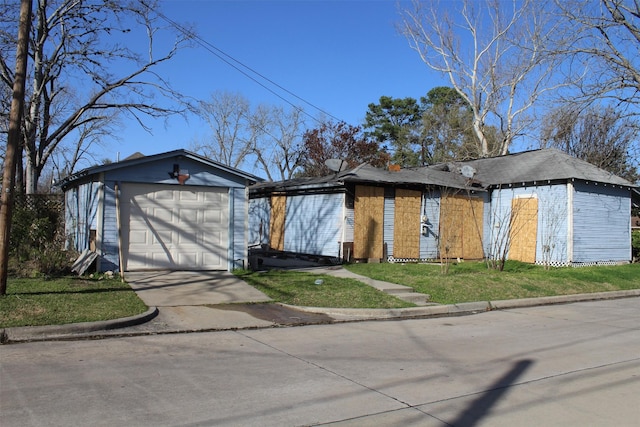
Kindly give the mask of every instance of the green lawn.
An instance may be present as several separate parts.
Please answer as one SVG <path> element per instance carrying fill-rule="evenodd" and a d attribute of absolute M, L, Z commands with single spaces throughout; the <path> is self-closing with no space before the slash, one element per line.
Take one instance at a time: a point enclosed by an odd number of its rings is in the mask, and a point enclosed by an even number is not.
<path fill-rule="evenodd" d="M 0 297 L 0 327 L 52 325 L 105 320 L 131 316 L 145 312 L 147 307 L 127 284 L 115 279 L 90 279 L 74 277 L 67 277 L 47 280 L 43 279 L 9 279 L 7 285 L 7 295 Z"/>
<path fill-rule="evenodd" d="M 440 266 L 431 264 L 352 264 L 344 267 L 353 272 L 376 279 L 411 286 L 416 291 L 431 295 L 431 301 L 443 304 L 597 292 L 640 288 L 640 264 L 635 264 L 607 267 L 560 268 L 546 270 L 542 267 L 508 261 L 503 272 L 488 270 L 484 263 L 464 262 L 451 265 L 448 275 L 441 274 Z M 8 294 L 0 298 L 0 327 L 49 325 L 113 319 L 143 313 L 147 308 L 127 284 L 115 279 L 94 279 L 67 277 L 56 279 L 9 279 L 7 288 Z M 279 302 L 293 305 L 346 308 L 398 308 L 415 306 L 357 281 L 312 273 L 311 272 L 275 271 L 267 272 L 235 271 L 236 275 Z"/>
<path fill-rule="evenodd" d="M 616 266 L 603 266 L 572 268 L 554 268 L 547 270 L 540 266 L 508 261 L 503 272 L 488 269 L 483 262 L 464 262 L 451 265 L 448 274 L 441 274 L 441 266 L 433 264 L 353 264 L 345 267 L 353 272 L 376 279 L 410 286 L 417 292 L 425 293 L 431 295 L 431 301 L 444 304 L 479 301 L 511 299 L 635 289 L 640 288 L 640 264 L 631 264 Z"/>
<path fill-rule="evenodd" d="M 300 306 L 346 308 L 393 308 L 412 307 L 414 304 L 403 301 L 375 289 L 356 280 L 340 278 L 327 275 L 321 275 L 304 272 L 284 271 L 273 270 L 268 272 L 235 271 L 237 276 L 264 293 L 277 302 Z M 319 280 L 323 283 L 315 284 Z"/>

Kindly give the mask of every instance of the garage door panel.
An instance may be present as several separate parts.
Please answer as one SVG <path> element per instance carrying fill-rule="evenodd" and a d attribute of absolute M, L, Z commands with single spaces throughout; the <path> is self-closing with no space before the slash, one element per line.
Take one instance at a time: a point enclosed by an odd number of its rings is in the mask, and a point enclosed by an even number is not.
<path fill-rule="evenodd" d="M 170 230 L 166 230 L 155 228 L 153 233 L 146 233 L 151 235 L 151 240 L 146 242 L 146 244 L 159 245 L 157 244 L 164 245 L 169 245 L 173 244 L 173 232 Z"/>
<path fill-rule="evenodd" d="M 154 208 L 147 211 L 147 215 L 152 215 L 153 220 L 152 222 L 159 224 L 164 224 L 168 225 L 173 223 L 173 212 L 167 210 L 163 208 Z"/>
<path fill-rule="evenodd" d="M 125 268 L 129 270 L 142 269 L 226 269 L 228 242 L 228 190 L 223 188 L 191 187 L 176 188 L 168 185 L 130 184 L 123 186 L 122 197 L 125 207 L 122 211 L 124 216 L 121 223 L 129 228 L 122 231 L 126 234 Z"/>
<path fill-rule="evenodd" d="M 198 217 L 202 215 L 202 214 L 193 208 L 189 209 L 178 209 L 178 217 L 177 219 L 179 224 L 183 224 L 188 227 L 194 227 L 199 224 Z"/>
<path fill-rule="evenodd" d="M 223 254 L 211 252 L 208 252 L 203 254 L 204 260 L 203 258 L 203 262 L 207 265 L 216 265 L 220 263 L 225 259 L 226 259 L 226 253 Z"/>

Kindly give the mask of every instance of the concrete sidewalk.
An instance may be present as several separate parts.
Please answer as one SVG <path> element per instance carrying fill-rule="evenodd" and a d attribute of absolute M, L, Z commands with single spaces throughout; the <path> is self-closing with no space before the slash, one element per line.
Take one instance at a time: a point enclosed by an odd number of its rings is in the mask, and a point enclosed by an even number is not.
<path fill-rule="evenodd" d="M 254 303 L 271 301 L 268 297 L 228 272 L 148 272 L 127 274 L 127 281 L 150 309 L 141 315 L 107 321 L 36 327 L 19 327 L 0 330 L 0 343 L 14 343 L 36 341 L 90 339 L 109 337 L 266 328 L 314 323 L 331 323 L 372 320 L 421 318 L 468 315 L 494 310 L 640 296 L 640 290 L 620 291 L 500 301 L 485 301 L 446 305 L 435 304 L 401 309 L 355 309 L 289 306 L 281 304 L 266 304 L 270 308 L 265 311 L 265 305 Z M 340 266 L 308 269 L 315 272 L 360 280 L 378 289 L 395 295 L 402 286 L 374 280 L 352 273 Z"/>

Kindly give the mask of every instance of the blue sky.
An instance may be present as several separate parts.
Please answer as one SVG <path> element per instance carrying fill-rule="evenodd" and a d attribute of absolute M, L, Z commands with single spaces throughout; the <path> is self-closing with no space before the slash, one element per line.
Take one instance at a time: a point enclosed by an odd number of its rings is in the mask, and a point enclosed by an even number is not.
<path fill-rule="evenodd" d="M 164 0 L 162 12 L 172 20 L 193 25 L 201 38 L 303 99 L 339 119 L 353 125 L 361 125 L 369 103 L 376 103 L 382 95 L 398 98 L 411 97 L 418 99 L 434 87 L 445 85 L 447 81 L 427 67 L 396 28 L 400 18 L 395 0 L 277 0 L 242 0 L 232 1 L 210 0 Z M 248 99 L 253 106 L 263 103 L 288 107 L 284 101 L 231 67 L 201 46 L 181 52 L 171 65 L 162 67 L 163 77 L 185 95 L 205 100 L 217 91 L 239 93 Z M 121 159 L 137 151 L 149 155 L 180 148 L 189 149 L 194 140 L 208 135 L 208 127 L 194 117 L 186 123 L 182 118 L 172 118 L 166 124 L 162 121 L 148 123 L 153 129 L 152 136 L 133 122 L 126 122 L 118 140 L 105 141 L 106 157 L 115 160 L 118 153 Z M 294 104 L 301 105 L 314 115 L 319 112 L 289 94 L 276 89 L 280 94 Z"/>

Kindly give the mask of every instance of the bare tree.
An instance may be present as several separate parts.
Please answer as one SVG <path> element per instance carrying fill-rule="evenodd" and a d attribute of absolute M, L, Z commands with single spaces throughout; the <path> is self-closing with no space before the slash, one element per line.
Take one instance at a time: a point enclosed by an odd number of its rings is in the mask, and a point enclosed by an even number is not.
<path fill-rule="evenodd" d="M 34 193 L 39 176 L 60 144 L 77 130 L 125 115 L 132 117 L 145 129 L 144 120 L 149 117 L 163 117 L 180 112 L 183 108 L 175 101 L 181 98 L 155 70 L 163 63 L 172 59 L 187 40 L 185 36 L 176 36 L 174 43 L 158 56 L 156 40 L 161 30 L 155 10 L 159 7 L 154 0 L 112 2 L 64 0 L 39 0 L 35 3 L 32 26 L 30 53 L 32 64 L 23 124 L 23 144 L 26 161 L 26 193 Z M 7 86 L 15 79 L 8 66 L 9 57 L 5 46 L 16 39 L 8 25 L 15 13 L 14 2 L 5 1 L 0 6 L 3 19 L 0 24 L 0 80 Z M 148 42 L 143 54 L 134 50 L 138 41 L 146 37 Z M 120 75 L 113 74 L 116 65 L 122 70 Z M 168 102 L 164 106 L 160 99 Z"/>
<path fill-rule="evenodd" d="M 251 153 L 253 144 L 247 132 L 249 118 L 251 113 L 249 101 L 242 94 L 220 91 L 213 93 L 210 100 L 200 102 L 200 114 L 209 125 L 211 132 L 210 136 L 203 141 L 195 144 L 194 150 L 223 164 L 236 168 L 241 165 L 247 156 Z"/>
<path fill-rule="evenodd" d="M 280 107 L 269 107 L 263 106 L 256 111 L 249 124 L 255 137 L 254 142 L 253 154 L 256 158 L 256 162 L 269 180 L 277 179 L 282 180 L 290 179 L 301 165 L 301 152 L 303 128 L 305 124 L 304 115 L 301 109 L 295 108 L 287 111 Z M 278 175 L 274 177 L 273 169 L 277 170 Z"/>
<path fill-rule="evenodd" d="M 514 139 L 524 133 L 532 123 L 530 110 L 543 94 L 564 84 L 553 80 L 552 74 L 560 58 L 555 47 L 561 37 L 561 22 L 553 23 L 546 8 L 549 2 L 536 0 L 509 1 L 491 0 L 464 0 L 460 2 L 446 2 L 446 7 L 441 7 L 437 0 L 422 1 L 414 0 L 411 8 L 402 9 L 402 30 L 408 39 L 410 46 L 417 51 L 424 63 L 447 77 L 451 85 L 470 107 L 472 114 L 472 127 L 477 140 L 477 155 L 486 156 L 507 153 Z M 500 142 L 493 152 L 487 132 L 489 125 L 496 126 L 500 132 Z"/>
<path fill-rule="evenodd" d="M 304 121 L 302 110 L 294 108 L 288 111 L 281 107 L 265 105 L 259 105 L 253 108 L 247 98 L 238 93 L 219 91 L 214 93 L 209 101 L 201 101 L 199 113 L 209 125 L 211 133 L 203 139 L 194 143 L 194 150 L 221 163 L 235 168 L 246 167 L 252 164 L 270 180 L 277 179 L 289 179 L 300 165 L 300 150 Z"/>
<path fill-rule="evenodd" d="M 638 160 L 640 152 L 640 144 L 638 140 L 640 129 L 636 121 L 611 107 L 602 107 L 592 106 L 585 109 L 581 109 L 569 102 L 562 107 L 550 112 L 544 122 L 541 134 L 541 147 L 555 147 L 571 155 L 633 182 L 639 178 L 638 169 Z"/>
<path fill-rule="evenodd" d="M 564 53 L 575 57 L 574 62 L 588 64 L 588 78 L 584 79 L 578 87 L 579 91 L 573 95 L 581 102 L 590 102 L 594 100 L 605 98 L 613 100 L 617 106 L 640 103 L 640 3 L 635 0 L 556 0 L 564 25 L 569 26 L 573 37 L 573 42 Z"/>

